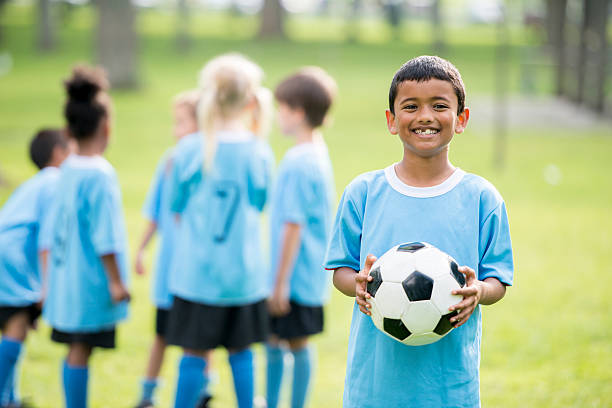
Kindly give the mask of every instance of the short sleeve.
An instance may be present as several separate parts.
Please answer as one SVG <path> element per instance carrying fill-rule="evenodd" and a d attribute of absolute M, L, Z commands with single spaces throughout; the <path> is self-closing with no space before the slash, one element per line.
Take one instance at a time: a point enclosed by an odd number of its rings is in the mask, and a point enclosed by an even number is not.
<path fill-rule="evenodd" d="M 159 222 L 162 198 L 162 190 L 165 172 L 167 171 L 168 160 L 165 156 L 158 165 L 153 179 L 147 194 L 143 208 L 143 213 L 145 217 L 151 221 L 155 222 Z"/>
<path fill-rule="evenodd" d="M 175 213 L 182 213 L 186 206 L 190 195 L 202 176 L 203 157 L 200 149 L 194 149 L 191 151 L 184 148 L 180 151 L 176 151 L 167 181 L 168 200 L 170 204 L 170 210 Z"/>
<path fill-rule="evenodd" d="M 115 181 L 109 177 L 105 177 L 94 184 L 89 196 L 88 205 L 89 210 L 87 215 L 89 220 L 90 234 L 96 254 L 100 256 L 114 253 L 118 253 L 124 250 L 125 242 L 122 226 L 123 221 L 122 216 L 121 201 L 119 188 Z"/>
<path fill-rule="evenodd" d="M 336 215 L 326 253 L 324 265 L 325 269 L 336 269 L 340 267 L 349 267 L 357 271 L 360 270 L 360 258 L 362 227 L 362 217 L 355 202 L 351 197 L 349 186 L 345 191 L 340 201 Z"/>
<path fill-rule="evenodd" d="M 50 249 L 51 244 L 52 226 L 54 217 L 53 215 L 54 211 L 53 207 L 55 190 L 54 192 L 55 183 L 50 183 L 47 187 L 42 189 L 39 199 L 38 235 L 37 243 L 39 252 Z"/>
<path fill-rule="evenodd" d="M 483 280 L 488 277 L 492 277 L 496 278 L 506 285 L 512 285 L 514 272 L 512 248 L 511 243 L 508 219 L 505 203 L 501 202 L 495 209 L 488 214 L 480 228 L 480 235 L 479 250 L 480 258 L 478 272 L 478 279 Z"/>
<path fill-rule="evenodd" d="M 283 180 L 284 184 L 283 189 L 283 197 L 280 204 L 282 208 L 281 213 L 283 217 L 282 222 L 290 222 L 302 225 L 306 224 L 308 219 L 309 209 L 312 208 L 315 193 L 313 184 L 308 174 L 302 169 L 297 167 L 288 171 L 287 175 Z"/>
<path fill-rule="evenodd" d="M 260 143 L 255 146 L 255 151 L 249 163 L 248 174 L 248 192 L 249 202 L 260 211 L 262 211 L 267 201 L 272 181 L 272 171 L 274 164 L 274 160 L 272 152 L 267 144 Z"/>

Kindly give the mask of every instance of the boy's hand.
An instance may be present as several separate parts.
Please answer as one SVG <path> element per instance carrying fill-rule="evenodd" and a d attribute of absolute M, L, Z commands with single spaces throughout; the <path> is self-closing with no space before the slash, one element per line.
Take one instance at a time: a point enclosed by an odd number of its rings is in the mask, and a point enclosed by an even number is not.
<path fill-rule="evenodd" d="M 137 255 L 136 256 L 134 267 L 137 274 L 142 276 L 146 274 L 146 270 L 144 266 L 143 258 L 144 256 L 143 251 L 138 251 Z"/>
<path fill-rule="evenodd" d="M 110 283 L 110 292 L 113 303 L 118 303 L 122 301 L 130 301 L 131 297 L 129 292 L 122 282 L 115 283 Z"/>
<path fill-rule="evenodd" d="M 365 262 L 364 267 L 355 277 L 356 286 L 355 291 L 356 301 L 359 306 L 360 311 L 369 316 L 371 316 L 371 313 L 369 309 L 372 306 L 366 300 L 372 297 L 367 291 L 367 283 L 372 280 L 372 277 L 368 275 L 373 264 L 377 258 L 372 255 L 368 255 Z"/>
<path fill-rule="evenodd" d="M 288 290 L 287 285 L 276 285 L 273 293 L 268 299 L 268 308 L 272 316 L 280 317 L 285 315 L 289 313 L 291 309 L 289 301 Z"/>
<path fill-rule="evenodd" d="M 450 320 L 454 327 L 456 328 L 464 324 L 469 318 L 481 300 L 483 287 L 482 286 L 482 282 L 476 279 L 476 275 L 474 270 L 466 266 L 461 266 L 458 270 L 466 276 L 466 285 L 460 289 L 452 291 L 452 295 L 458 295 L 463 296 L 463 300 L 459 303 L 449 308 L 450 311 L 460 310 L 459 311 L 458 315 L 451 318 Z"/>

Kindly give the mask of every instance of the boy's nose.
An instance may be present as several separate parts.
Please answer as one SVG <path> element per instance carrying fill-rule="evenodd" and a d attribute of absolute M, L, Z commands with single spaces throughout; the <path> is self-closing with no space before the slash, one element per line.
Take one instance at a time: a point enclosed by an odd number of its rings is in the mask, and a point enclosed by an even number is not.
<path fill-rule="evenodd" d="M 418 113 L 417 120 L 421 123 L 429 123 L 433 122 L 434 119 L 432 110 L 426 107 L 423 107 L 423 108 L 419 110 L 419 115 Z"/>

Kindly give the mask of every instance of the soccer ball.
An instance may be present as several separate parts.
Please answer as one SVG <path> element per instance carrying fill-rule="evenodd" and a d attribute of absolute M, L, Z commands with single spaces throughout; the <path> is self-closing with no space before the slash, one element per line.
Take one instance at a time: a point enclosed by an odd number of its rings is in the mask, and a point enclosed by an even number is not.
<path fill-rule="evenodd" d="M 390 337 L 404 344 L 413 346 L 429 344 L 439 340 L 451 331 L 453 327 L 450 320 L 458 311 L 449 312 L 448 308 L 462 301 L 461 295 L 452 295 L 452 291 L 465 286 L 465 277 L 458 269 L 458 265 L 452 257 L 426 242 L 412 242 L 398 245 L 392 248 L 375 261 L 369 273 L 373 280 L 367 283 L 367 290 L 371 297 L 368 301 L 371 305 L 371 318 L 376 327 Z"/>

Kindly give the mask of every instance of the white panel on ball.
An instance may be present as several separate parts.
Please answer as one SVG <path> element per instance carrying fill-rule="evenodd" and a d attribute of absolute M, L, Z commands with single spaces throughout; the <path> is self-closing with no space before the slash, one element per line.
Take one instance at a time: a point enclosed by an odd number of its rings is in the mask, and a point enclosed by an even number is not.
<path fill-rule="evenodd" d="M 384 264 L 381 268 L 381 274 L 383 281 L 396 282 L 402 282 L 408 275 L 414 271 L 414 257 L 404 252 L 399 252 L 395 251 L 387 256 Z"/>
<path fill-rule="evenodd" d="M 429 333 L 424 333 L 420 334 L 412 335 L 403 341 L 404 344 L 413 346 L 417 346 L 429 344 L 435 342 L 442 337 L 435 333 L 431 332 Z"/>
<path fill-rule="evenodd" d="M 373 306 L 369 309 L 371 312 L 371 318 L 373 322 L 378 329 L 382 331 L 384 331 L 383 324 L 383 317 L 381 313 L 378 305 L 375 298 L 371 298 L 367 301 Z"/>
<path fill-rule="evenodd" d="M 449 260 L 447 256 L 436 248 L 432 247 L 427 247 L 417 252 L 415 258 L 415 269 L 420 272 L 434 278 L 443 274 L 449 271 Z"/>
<path fill-rule="evenodd" d="M 452 295 L 452 291 L 460 288 L 458 283 L 450 273 L 439 277 L 435 280 L 431 298 L 431 301 L 439 311 L 443 316 L 451 312 L 447 309 L 451 306 L 458 304 L 463 298 L 459 295 Z"/>
<path fill-rule="evenodd" d="M 438 323 L 441 315 L 437 308 L 428 300 L 424 301 L 410 302 L 405 309 L 401 317 L 401 320 L 411 333 L 416 334 L 424 333 L 433 331 Z"/>
<path fill-rule="evenodd" d="M 382 316 L 392 319 L 400 319 L 401 316 L 408 299 L 400 283 L 390 282 L 383 282 L 376 293 L 375 300 Z"/>

